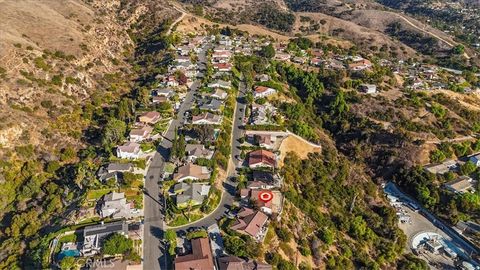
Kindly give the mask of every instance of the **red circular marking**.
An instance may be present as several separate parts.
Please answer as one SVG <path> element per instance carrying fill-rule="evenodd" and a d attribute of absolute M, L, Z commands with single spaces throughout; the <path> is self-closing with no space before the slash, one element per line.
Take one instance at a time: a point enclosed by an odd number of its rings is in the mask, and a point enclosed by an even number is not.
<path fill-rule="evenodd" d="M 263 191 L 261 192 L 260 192 L 258 196 L 260 200 L 266 203 L 272 200 L 273 198 L 273 193 L 270 191 Z"/>

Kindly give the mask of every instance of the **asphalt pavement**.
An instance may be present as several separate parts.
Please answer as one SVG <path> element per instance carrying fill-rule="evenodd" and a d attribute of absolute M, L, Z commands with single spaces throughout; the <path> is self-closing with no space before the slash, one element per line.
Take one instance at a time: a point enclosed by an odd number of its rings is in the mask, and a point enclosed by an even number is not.
<path fill-rule="evenodd" d="M 195 81 L 191 86 L 181 106 L 178 111 L 176 116 L 172 121 L 162 141 L 153 157 L 145 177 L 144 194 L 144 226 L 143 249 L 143 269 L 152 270 L 168 269 L 168 260 L 166 252 L 166 248 L 162 240 L 166 226 L 163 211 L 164 213 L 165 200 L 160 191 L 159 183 L 165 164 L 165 160 L 168 160 L 172 143 L 176 130 L 183 125 L 183 117 L 186 111 L 190 109 L 194 100 L 194 94 L 200 85 L 200 81 Z M 199 54 L 199 60 L 205 62 L 205 52 Z"/>
<path fill-rule="evenodd" d="M 464 250 L 466 254 L 473 254 L 478 253 L 479 248 L 467 241 L 460 235 L 448 225 L 424 208 L 415 200 L 402 191 L 393 183 L 389 181 L 386 188 L 389 192 L 398 197 L 403 201 L 415 205 L 420 210 L 415 214 L 423 216 L 426 219 L 423 226 L 416 226 L 413 233 L 417 233 L 426 230 L 431 230 L 432 228 L 436 228 L 435 232 L 440 234 L 453 242 L 457 246 Z M 421 220 L 419 217 L 414 220 Z M 410 239 L 413 235 L 409 235 Z M 431 224 L 424 224 L 429 222 Z M 416 216 L 412 214 L 412 217 Z"/>
<path fill-rule="evenodd" d="M 205 228 L 219 221 L 231 207 L 235 199 L 236 183 L 230 181 L 230 177 L 236 176 L 236 168 L 240 165 L 237 158 L 240 156 L 240 144 L 238 140 L 239 138 L 243 137 L 244 132 L 243 125 L 243 116 L 244 118 L 246 104 L 244 99 L 245 91 L 245 87 L 243 83 L 240 83 L 239 90 L 236 100 L 236 106 L 234 116 L 234 121 L 232 141 L 232 145 L 231 158 L 235 165 L 233 169 L 228 171 L 228 178 L 224 180 L 223 185 L 224 189 L 222 195 L 222 199 L 218 208 L 204 218 L 186 225 L 173 228 L 172 229 L 178 232 L 192 228 L 199 228 L 203 227 Z"/>

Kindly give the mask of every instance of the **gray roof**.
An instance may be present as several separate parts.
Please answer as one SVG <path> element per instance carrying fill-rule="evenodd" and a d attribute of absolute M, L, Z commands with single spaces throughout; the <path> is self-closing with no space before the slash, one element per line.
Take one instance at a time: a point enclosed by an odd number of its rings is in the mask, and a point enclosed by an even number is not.
<path fill-rule="evenodd" d="M 223 104 L 220 100 L 216 99 L 211 99 L 207 101 L 203 101 L 202 99 L 202 102 L 199 107 L 202 110 L 207 110 L 218 111 L 222 105 Z"/>
<path fill-rule="evenodd" d="M 99 224 L 90 226 L 86 226 L 84 229 L 84 237 L 88 236 L 97 235 L 102 236 L 110 234 L 119 232 L 128 233 L 128 227 L 125 221 L 116 221 L 118 222 L 114 222 L 103 224 Z"/>
<path fill-rule="evenodd" d="M 107 165 L 107 170 L 109 173 L 114 172 L 120 171 L 121 172 L 128 171 L 132 170 L 133 166 L 131 163 L 111 163 Z"/>
<path fill-rule="evenodd" d="M 177 195 L 176 202 L 177 200 L 177 204 L 180 204 L 185 203 L 191 200 L 196 204 L 201 204 L 203 201 L 208 195 L 210 189 L 210 185 L 199 183 L 193 183 L 191 184 L 185 184 L 181 186 L 185 191 L 181 194 Z M 178 183 L 173 189 L 177 190 Z"/>

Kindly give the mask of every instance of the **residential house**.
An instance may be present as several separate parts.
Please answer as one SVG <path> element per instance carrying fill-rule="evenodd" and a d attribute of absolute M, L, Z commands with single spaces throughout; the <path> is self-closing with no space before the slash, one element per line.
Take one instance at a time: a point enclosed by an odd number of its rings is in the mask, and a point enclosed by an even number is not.
<path fill-rule="evenodd" d="M 211 159 L 213 155 L 213 151 L 205 148 L 206 147 L 202 144 L 187 144 L 185 148 L 186 149 L 187 157 L 188 162 L 192 162 L 199 158 Z"/>
<path fill-rule="evenodd" d="M 187 184 L 189 183 L 180 182 L 182 183 L 177 183 L 174 187 L 174 192 L 176 195 L 176 203 L 178 208 L 184 208 L 188 206 L 192 206 L 201 205 L 208 196 L 211 186 L 207 184 L 199 183 L 193 183 Z"/>
<path fill-rule="evenodd" d="M 265 150 L 257 150 L 249 153 L 248 160 L 249 167 L 253 169 L 253 168 L 266 167 L 274 168 L 276 165 L 276 158 L 275 154 L 269 151 Z"/>
<path fill-rule="evenodd" d="M 164 82 L 166 86 L 173 87 L 179 86 L 179 82 L 177 80 L 175 76 L 171 75 L 166 77 Z"/>
<path fill-rule="evenodd" d="M 143 113 L 140 117 L 139 115 L 139 120 L 141 123 L 148 124 L 154 124 L 158 122 L 161 118 L 161 114 L 158 112 L 154 111 L 150 111 L 145 113 Z"/>
<path fill-rule="evenodd" d="M 275 115 L 277 109 L 270 104 L 268 103 L 262 104 L 264 105 L 254 104 L 252 106 L 252 110 L 250 116 L 250 124 L 257 125 L 263 125 L 272 124 L 271 117 Z"/>
<path fill-rule="evenodd" d="M 130 163 L 111 163 L 106 166 L 101 167 L 97 173 L 99 180 L 103 182 L 109 179 L 115 179 L 117 182 L 119 178 L 121 178 L 124 172 L 132 172 L 133 170 L 133 165 Z"/>
<path fill-rule="evenodd" d="M 362 84 L 361 86 L 360 84 L 359 90 L 364 93 L 368 94 L 372 94 L 377 93 L 377 89 L 376 85 L 370 84 Z"/>
<path fill-rule="evenodd" d="M 216 88 L 214 92 L 209 95 L 210 97 L 221 100 L 225 100 L 227 98 L 228 94 L 227 92 L 218 88 Z"/>
<path fill-rule="evenodd" d="M 196 165 L 192 163 L 189 163 L 185 165 L 178 168 L 177 173 L 174 174 L 173 179 L 174 180 L 179 182 L 183 181 L 187 179 L 198 180 L 206 180 L 210 178 L 210 172 L 207 167 Z"/>
<path fill-rule="evenodd" d="M 291 57 L 290 54 L 286 53 L 280 53 L 278 52 L 276 53 L 274 58 L 277 60 L 282 61 L 288 61 L 290 58 Z"/>
<path fill-rule="evenodd" d="M 272 266 L 265 263 L 262 263 L 255 260 L 249 260 L 247 261 L 238 257 L 229 255 L 228 256 L 224 256 L 217 258 L 219 270 L 272 270 Z"/>
<path fill-rule="evenodd" d="M 307 62 L 307 58 L 306 57 L 302 57 L 296 56 L 293 58 L 293 62 L 296 63 L 301 64 L 305 64 Z"/>
<path fill-rule="evenodd" d="M 177 53 L 181 55 L 182 56 L 188 56 L 193 48 L 191 47 L 193 46 L 184 45 L 177 48 Z"/>
<path fill-rule="evenodd" d="M 141 153 L 140 145 L 138 143 L 134 142 L 126 142 L 124 145 L 118 146 L 116 150 L 116 154 L 118 158 L 129 159 L 136 159 L 140 157 Z"/>
<path fill-rule="evenodd" d="M 475 190 L 475 185 L 476 181 L 475 181 L 471 178 L 467 176 L 461 176 L 456 179 L 452 181 L 445 183 L 444 185 L 446 189 L 455 193 L 459 193 L 461 194 L 469 192 L 474 192 Z"/>
<path fill-rule="evenodd" d="M 265 191 L 269 191 L 268 189 L 254 188 L 246 188 L 240 190 L 240 196 L 244 203 L 248 203 L 252 202 L 255 206 L 259 210 L 268 215 L 281 213 L 283 204 L 283 196 L 280 191 L 276 190 L 270 191 L 274 195 L 271 201 L 265 202 L 259 199 L 260 194 Z"/>
<path fill-rule="evenodd" d="M 260 98 L 269 96 L 276 93 L 276 90 L 272 88 L 263 86 L 255 86 L 254 89 L 254 93 L 253 91 L 254 98 Z"/>
<path fill-rule="evenodd" d="M 313 58 L 310 60 L 310 64 L 316 66 L 320 66 L 323 61 L 322 59 L 318 58 Z"/>
<path fill-rule="evenodd" d="M 205 110 L 217 112 L 220 111 L 221 107 L 222 107 L 223 103 L 221 100 L 215 99 L 211 98 L 213 99 L 205 99 L 200 101 L 199 104 L 199 109 L 201 110 Z"/>
<path fill-rule="evenodd" d="M 188 56 L 184 56 L 180 55 L 181 56 L 177 56 L 176 61 L 178 63 L 192 62 L 191 61 L 191 60 L 190 56 L 186 55 Z"/>
<path fill-rule="evenodd" d="M 133 170 L 133 165 L 130 163 L 109 163 L 106 168 L 107 172 L 107 173 L 118 172 L 123 172 L 121 173 L 128 172 L 132 172 Z"/>
<path fill-rule="evenodd" d="M 152 98 L 152 102 L 153 104 L 157 104 L 161 103 L 168 102 L 168 98 L 165 96 L 153 96 Z"/>
<path fill-rule="evenodd" d="M 229 89 L 231 88 L 231 82 L 229 82 L 221 80 L 217 80 L 213 82 L 208 84 L 208 87 L 212 88 L 216 88 Z"/>
<path fill-rule="evenodd" d="M 443 174 L 458 167 L 457 161 L 455 160 L 447 160 L 439 164 L 434 164 L 428 165 L 424 167 L 426 171 L 427 171 L 434 174 Z"/>
<path fill-rule="evenodd" d="M 267 133 L 263 134 L 258 134 L 254 135 L 254 140 L 257 145 L 263 148 L 272 149 L 274 145 L 275 141 L 273 140 L 271 135 Z"/>
<path fill-rule="evenodd" d="M 192 124 L 199 125 L 207 124 L 218 125 L 222 122 L 222 116 L 213 114 L 209 112 L 205 112 L 195 116 L 192 116 Z"/>
<path fill-rule="evenodd" d="M 149 126 L 145 126 L 141 128 L 136 128 L 131 130 L 129 134 L 129 137 L 130 141 L 135 142 L 140 142 L 148 139 L 150 136 L 153 130 L 153 128 Z"/>
<path fill-rule="evenodd" d="M 251 236 L 253 238 L 257 241 L 261 241 L 266 233 L 266 224 L 268 220 L 268 216 L 263 213 L 263 212 L 243 207 L 237 215 L 235 222 L 231 225 L 230 229 L 237 231 L 239 233 Z"/>
<path fill-rule="evenodd" d="M 82 250 L 82 256 L 91 256 L 96 254 L 100 252 L 103 243 L 106 238 L 110 235 L 114 233 L 118 233 L 127 236 L 128 234 L 128 228 L 127 223 L 123 220 L 104 224 L 103 222 L 100 224 L 95 225 L 87 226 L 83 229 L 83 238 L 84 238 Z"/>
<path fill-rule="evenodd" d="M 328 59 L 325 65 L 326 68 L 336 70 L 341 70 L 345 69 L 345 66 L 339 60 L 333 59 Z"/>
<path fill-rule="evenodd" d="M 215 268 L 209 238 L 196 238 L 191 240 L 192 253 L 187 255 L 177 256 L 174 261 L 174 270 L 214 270 Z"/>
<path fill-rule="evenodd" d="M 232 55 L 230 51 L 223 50 L 225 51 L 219 51 L 215 52 L 212 54 L 212 58 L 213 62 L 218 63 L 228 63 Z"/>
<path fill-rule="evenodd" d="M 259 187 L 262 188 L 267 189 L 271 189 L 275 187 L 279 188 L 281 184 L 281 180 L 278 175 L 274 175 L 274 174 L 270 172 L 260 171 L 253 171 L 252 174 L 252 182 L 259 182 L 263 184 Z M 247 187 L 250 188 L 249 185 L 248 183 Z"/>
<path fill-rule="evenodd" d="M 311 50 L 311 55 L 315 58 L 319 58 L 323 56 L 324 54 L 323 50 L 319 49 L 313 49 L 315 50 Z"/>
<path fill-rule="evenodd" d="M 360 71 L 371 68 L 372 67 L 372 63 L 367 59 L 363 59 L 359 60 L 360 59 L 354 59 L 354 61 L 348 65 L 349 69 L 353 71 Z M 355 61 L 356 60 L 358 61 Z"/>
<path fill-rule="evenodd" d="M 480 153 L 478 154 L 476 154 L 469 157 L 469 161 L 470 161 L 476 165 L 478 167 L 480 167 Z"/>
<path fill-rule="evenodd" d="M 226 72 L 231 71 L 232 67 L 233 66 L 229 63 L 217 63 L 213 64 L 214 69 L 215 69 L 221 72 Z"/>
<path fill-rule="evenodd" d="M 255 80 L 262 82 L 265 82 L 270 80 L 270 76 L 266 74 L 259 74 L 255 76 Z"/>
<path fill-rule="evenodd" d="M 126 218 L 130 218 L 134 216 L 134 215 L 139 212 L 134 210 L 132 204 L 127 202 L 124 193 L 111 192 L 103 196 L 103 198 L 100 203 L 99 213 L 102 218 L 112 217 L 113 219 Z"/>
<path fill-rule="evenodd" d="M 158 96 L 164 96 L 168 98 L 172 97 L 174 95 L 175 91 L 173 89 L 169 88 L 164 88 L 162 89 L 158 89 L 154 90 L 154 91 L 157 97 Z"/>

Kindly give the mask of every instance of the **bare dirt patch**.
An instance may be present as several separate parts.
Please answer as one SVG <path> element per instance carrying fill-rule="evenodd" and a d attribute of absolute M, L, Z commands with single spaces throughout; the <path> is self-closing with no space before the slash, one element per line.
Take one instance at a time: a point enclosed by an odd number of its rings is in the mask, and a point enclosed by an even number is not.
<path fill-rule="evenodd" d="M 290 135 L 282 141 L 279 151 L 281 152 L 279 166 L 282 167 L 283 165 L 283 161 L 286 156 L 288 152 L 293 152 L 297 155 L 302 159 L 303 159 L 307 158 L 309 153 L 319 152 L 321 151 L 321 147 L 316 147 L 301 139 L 295 136 Z"/>

